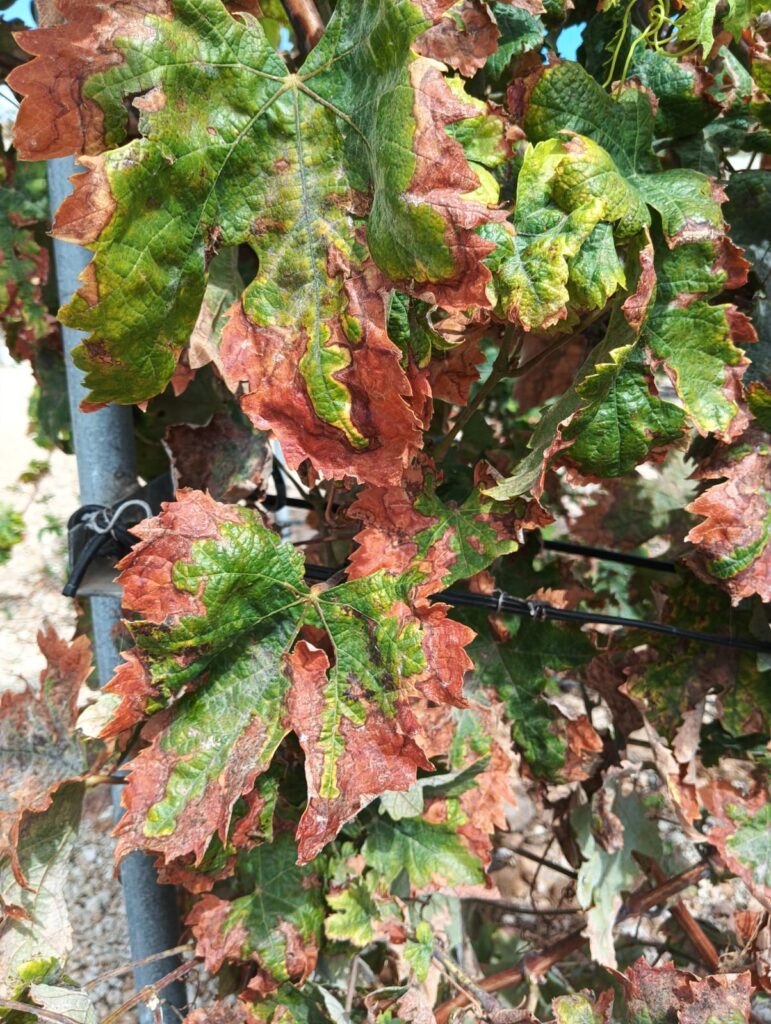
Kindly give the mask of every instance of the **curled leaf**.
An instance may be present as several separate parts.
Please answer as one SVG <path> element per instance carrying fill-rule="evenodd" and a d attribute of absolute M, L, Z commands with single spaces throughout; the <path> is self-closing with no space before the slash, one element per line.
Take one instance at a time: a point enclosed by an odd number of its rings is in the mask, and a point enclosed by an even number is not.
<path fill-rule="evenodd" d="M 734 604 L 755 592 L 765 601 L 771 600 L 771 464 L 767 436 L 756 432 L 748 434 L 743 442 L 722 451 L 699 471 L 701 477 L 725 477 L 724 481 L 710 486 L 686 508 L 692 513 L 704 517 L 703 521 L 691 529 L 686 539 L 695 545 L 697 552 L 690 562 L 698 574 L 709 581 L 716 580 L 728 591 Z"/>

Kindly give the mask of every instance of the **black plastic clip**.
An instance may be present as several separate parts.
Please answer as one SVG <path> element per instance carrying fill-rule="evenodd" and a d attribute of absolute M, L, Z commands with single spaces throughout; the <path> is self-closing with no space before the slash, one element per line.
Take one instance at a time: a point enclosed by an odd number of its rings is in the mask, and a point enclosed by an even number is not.
<path fill-rule="evenodd" d="M 153 514 L 150 504 L 142 498 L 129 498 L 112 508 L 96 505 L 81 506 L 70 518 L 68 522 L 69 574 L 62 592 L 64 596 L 75 596 L 91 563 L 98 557 L 110 559 L 113 564 L 129 552 L 136 539 L 130 532 L 130 527 Z"/>

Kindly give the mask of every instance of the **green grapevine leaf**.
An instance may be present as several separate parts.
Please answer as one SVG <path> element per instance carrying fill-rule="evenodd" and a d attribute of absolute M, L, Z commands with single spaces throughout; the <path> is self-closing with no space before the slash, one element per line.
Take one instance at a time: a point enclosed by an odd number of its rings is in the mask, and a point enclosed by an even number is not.
<path fill-rule="evenodd" d="M 249 989 L 253 995 L 267 995 L 285 981 L 301 983 L 314 968 L 324 914 L 324 900 L 318 879 L 309 868 L 296 866 L 297 850 L 291 837 L 284 832 L 271 843 L 265 843 L 253 850 L 239 855 L 235 881 L 237 895 L 227 901 L 211 894 L 202 897 L 194 906 L 188 920 L 196 940 L 196 949 L 211 970 L 218 970 L 225 961 L 254 961 L 258 967 L 258 974 L 251 979 Z"/>
<path fill-rule="evenodd" d="M 377 874 L 383 887 L 388 887 L 404 871 L 412 891 L 430 891 L 452 886 L 481 884 L 484 880 L 481 865 L 475 856 L 465 848 L 458 836 L 448 827 L 427 822 L 419 818 L 406 818 L 399 821 L 392 821 L 384 816 L 373 821 L 362 851 L 366 862 Z"/>
<path fill-rule="evenodd" d="M 334 940 L 348 942 L 360 948 L 366 947 L 375 937 L 375 927 L 379 919 L 378 906 L 370 889 L 368 876 L 367 880 L 355 880 L 347 887 L 327 892 L 327 902 L 333 911 L 325 920 L 325 931 L 328 937 Z"/>
<path fill-rule="evenodd" d="M 101 709 L 86 719 L 91 732 L 101 725 L 106 735 L 121 732 L 152 711 L 171 702 L 183 687 L 188 691 L 172 706 L 151 744 L 135 758 L 124 796 L 127 812 L 120 824 L 119 855 L 141 846 L 164 854 L 166 859 L 203 854 L 215 833 L 225 842 L 233 806 L 240 796 L 249 793 L 286 735 L 294 730 L 306 755 L 308 804 L 297 833 L 301 860 L 310 860 L 352 815 L 386 789 L 407 789 L 415 780 L 417 767 L 432 767 L 412 737 L 417 726 L 408 704 L 421 689 L 436 699 L 459 703 L 470 630 L 447 619 L 445 609 L 434 606 L 422 615 L 410 613 L 406 604 L 408 582 L 380 573 L 334 587 L 305 585 L 302 555 L 262 525 L 258 512 L 219 504 L 199 492 L 180 492 L 178 502 L 139 528 L 143 540 L 123 563 L 124 604 L 144 618 L 130 625 L 136 644 L 102 699 Z"/>
<path fill-rule="evenodd" d="M 715 45 L 717 28 L 716 21 L 719 5 L 718 0 L 687 0 L 683 14 L 677 21 L 678 39 L 696 41 L 701 48 L 705 59 L 709 57 Z M 752 21 L 766 10 L 763 0 L 729 0 L 720 14 L 720 26 L 737 41 L 743 30 L 749 26 Z"/>
<path fill-rule="evenodd" d="M 35 343 L 51 332 L 53 323 L 45 305 L 42 288 L 48 277 L 49 251 L 38 242 L 33 227 L 46 219 L 47 209 L 44 190 L 41 198 L 39 194 L 41 181 L 44 189 L 45 176 L 40 174 L 41 168 L 25 168 L 15 164 L 11 154 L 0 153 L 0 276 L 0 324 L 10 351 L 17 358 L 26 358 L 34 349 Z"/>
<path fill-rule="evenodd" d="M 534 142 L 554 138 L 566 130 L 585 136 L 604 149 L 625 183 L 626 189 L 637 198 L 639 204 L 647 204 L 659 214 L 667 242 L 672 246 L 685 242 L 719 237 L 723 231 L 723 221 L 720 210 L 721 195 L 706 176 L 685 168 L 662 170 L 660 162 L 653 152 L 654 114 L 648 93 L 630 85 L 614 100 L 581 66 L 572 62 L 563 62 L 537 73 L 530 83 L 523 124 L 529 138 Z M 594 187 L 603 188 L 601 180 Z"/>
<path fill-rule="evenodd" d="M 84 286 L 61 315 L 63 321 L 90 334 L 76 358 L 86 372 L 92 402 L 141 402 L 165 388 L 200 316 L 210 258 L 221 250 L 247 243 L 259 257 L 259 271 L 232 310 L 222 338 L 221 361 L 231 387 L 247 382 L 244 409 L 257 427 L 274 429 L 292 466 L 309 457 L 326 476 L 352 475 L 375 482 L 395 482 L 408 455 L 421 445 L 419 423 L 410 405 L 410 387 L 386 332 L 382 272 L 456 308 L 483 303 L 487 272 L 480 261 L 488 246 L 472 229 L 498 214 L 470 197 L 479 180 L 444 127 L 477 112 L 453 97 L 436 62 L 416 56 L 411 44 L 430 24 L 419 3 L 391 0 L 339 3 L 322 40 L 298 73 L 290 73 L 253 17 L 234 18 L 218 0 L 165 0 L 108 11 L 62 1 L 71 16 L 63 51 L 58 29 L 21 34 L 22 45 L 42 55 L 13 74 L 13 86 L 27 95 L 18 119 L 17 140 L 28 155 L 109 151 L 82 159 L 87 168 L 56 218 L 58 236 L 85 244 L 96 252 Z M 53 41 L 58 48 L 57 81 L 67 81 L 80 102 L 54 114 L 49 73 Z M 134 97 L 141 138 L 125 143 L 125 99 Z M 208 98 L 206 103 L 189 104 L 192 95 Z M 352 211 L 369 210 L 363 220 Z"/>
<path fill-rule="evenodd" d="M 517 183 L 517 201 L 511 224 L 489 224 L 481 229 L 483 236 L 497 245 L 486 261 L 492 272 L 497 312 L 528 330 L 547 328 L 566 316 L 573 291 L 573 308 L 600 309 L 617 288 L 625 284 L 625 274 L 606 226 L 611 222 L 622 221 L 626 233 L 633 234 L 648 222 L 646 209 L 616 170 L 607 154 L 585 137 L 557 138 L 541 142 L 526 152 Z"/>
<path fill-rule="evenodd" d="M 507 637 L 497 641 L 486 624 L 474 622 L 478 629 L 478 635 L 469 650 L 481 682 L 492 689 L 503 702 L 512 724 L 512 735 L 532 771 L 539 776 L 553 781 L 561 777 L 566 763 L 568 738 L 559 727 L 559 715 L 545 698 L 555 695 L 558 673 L 581 670 L 592 658 L 594 650 L 590 642 L 580 633 L 548 623 L 538 623 L 511 617 L 506 620 Z"/>

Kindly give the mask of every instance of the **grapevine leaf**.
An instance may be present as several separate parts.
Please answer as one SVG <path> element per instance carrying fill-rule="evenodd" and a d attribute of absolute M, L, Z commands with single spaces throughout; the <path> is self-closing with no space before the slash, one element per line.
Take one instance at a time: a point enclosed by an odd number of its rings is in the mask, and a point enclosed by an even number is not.
<path fill-rule="evenodd" d="M 762 784 L 746 795 L 726 780 L 717 780 L 700 790 L 700 796 L 710 815 L 707 837 L 718 849 L 722 858 L 729 870 L 740 877 L 762 902 L 767 903 L 771 896 L 771 805 L 768 801 L 768 787 Z"/>
<path fill-rule="evenodd" d="M 24 811 L 18 823 L 15 866 L 7 855 L 0 858 L 0 899 L 7 912 L 0 938 L 0 998 L 16 999 L 30 982 L 45 982 L 56 975 L 59 964 L 64 961 L 70 951 L 72 938 L 64 890 L 67 878 L 69 856 L 76 840 L 84 791 L 83 783 L 71 782 L 59 787 L 43 811 Z M 24 886 L 16 879 L 19 875 L 27 881 Z"/>
<path fill-rule="evenodd" d="M 3 503 L 0 507 L 0 565 L 4 565 L 10 558 L 14 547 L 23 540 L 25 533 L 25 526 L 23 516 L 10 505 Z"/>
<path fill-rule="evenodd" d="M 367 1019 L 375 1024 L 389 1024 L 397 1019 L 401 1024 L 434 1024 L 435 1018 L 429 998 L 422 987 L 413 986 L 381 989 L 372 993 L 364 999 L 369 1012 Z M 381 1011 L 378 1005 L 379 998 L 383 1000 L 384 1007 Z"/>
<path fill-rule="evenodd" d="M 467 847 L 487 868 L 491 862 L 493 850 L 492 839 L 495 830 L 507 828 L 507 810 L 515 805 L 516 799 L 513 791 L 514 763 L 511 752 L 511 725 L 505 715 L 505 707 L 495 689 L 477 687 L 468 707 L 460 709 L 445 705 L 422 708 L 420 717 L 425 739 L 423 744 L 430 757 L 444 757 L 452 771 L 444 783 L 435 776 L 438 786 L 424 788 L 425 802 L 423 818 L 431 823 L 451 825 Z"/>
<path fill-rule="evenodd" d="M 729 240 L 721 239 L 716 242 L 685 244 L 674 250 L 659 247 L 656 260 L 657 293 L 655 302 L 643 329 L 642 339 L 654 362 L 662 364 L 676 389 L 687 414 L 700 433 L 714 432 L 719 436 L 729 440 L 741 433 L 748 421 L 743 407 L 740 382 L 749 361 L 737 344 L 755 342 L 755 332 L 746 317 L 731 305 L 710 305 L 707 300 L 726 288 L 739 287 L 746 279 L 748 264 Z"/>
<path fill-rule="evenodd" d="M 306 586 L 302 555 L 263 526 L 256 511 L 218 504 L 199 492 L 180 492 L 179 500 L 136 530 L 143 539 L 123 562 L 124 605 L 144 618 L 130 625 L 136 644 L 102 698 L 111 717 L 104 733 L 118 733 L 172 700 L 183 686 L 189 689 L 153 728 L 153 742 L 135 758 L 123 799 L 128 811 L 119 826 L 118 856 L 136 848 L 151 849 L 171 860 L 191 852 L 201 857 L 215 832 L 225 842 L 233 805 L 268 767 L 281 740 L 294 730 L 305 752 L 308 804 L 297 833 L 301 859 L 311 859 L 351 816 L 386 789 L 407 789 L 415 779 L 417 767 L 431 768 L 412 736 L 417 728 L 408 703 L 421 690 L 438 699 L 461 702 L 460 689 L 468 661 L 463 649 L 471 631 L 449 620 L 440 605 L 413 616 L 405 605 L 407 583 L 381 573 L 332 588 Z"/>
<path fill-rule="evenodd" d="M 384 0 L 339 4 L 323 38 L 298 74 L 290 74 L 253 18 L 234 19 L 218 0 L 165 0 L 107 11 L 61 0 L 70 21 L 66 31 L 44 29 L 21 35 L 22 44 L 42 55 L 15 73 L 14 87 L 26 95 L 17 132 L 19 144 L 35 157 L 118 145 L 104 154 L 83 158 L 87 170 L 57 216 L 58 236 L 83 243 L 96 251 L 84 286 L 61 315 L 66 323 L 91 333 L 76 357 L 87 373 L 92 402 L 139 402 L 163 390 L 199 317 L 206 281 L 206 261 L 217 250 L 248 243 L 259 257 L 259 271 L 234 307 L 223 334 L 221 360 L 231 387 L 247 381 L 244 408 L 257 427 L 274 429 L 292 466 L 308 456 L 326 476 L 355 475 L 378 482 L 393 480 L 421 440 L 407 379 L 398 367 L 398 352 L 385 334 L 384 281 L 366 253 L 394 280 L 408 280 L 450 305 L 484 304 L 486 244 L 472 229 L 496 213 L 468 197 L 479 181 L 444 126 L 476 112 L 453 98 L 435 62 L 415 56 L 410 44 L 430 24 L 416 4 Z M 125 143 L 125 99 L 138 95 L 140 139 Z M 367 246 L 354 214 L 369 186 L 373 188 L 366 229 Z M 54 110 L 62 130 L 48 139 Z M 187 105 L 189 95 L 207 96 L 207 104 Z M 383 35 L 392 41 L 386 49 L 375 42 Z M 65 113 L 56 108 L 63 87 Z"/>
<path fill-rule="evenodd" d="M 686 307 L 696 300 L 707 300 L 719 296 L 724 290 L 735 289 L 745 284 L 750 265 L 742 253 L 729 238 L 724 236 L 714 241 L 682 244 L 673 250 L 667 250 L 657 243 L 655 257 L 656 289 L 655 304 L 657 308 L 676 307 Z"/>
<path fill-rule="evenodd" d="M 764 601 L 771 600 L 771 465 L 768 436 L 754 431 L 734 445 L 717 453 L 706 466 L 700 467 L 699 476 L 708 478 L 725 477 L 724 482 L 713 484 L 686 507 L 688 511 L 705 519 L 692 529 L 685 539 L 696 545 L 697 553 L 691 563 L 696 572 L 708 581 L 717 581 L 728 591 L 734 605 L 750 594 L 758 593 Z"/>
<path fill-rule="evenodd" d="M 407 943 L 404 954 L 406 959 L 410 964 L 419 983 L 425 982 L 431 965 L 434 951 L 434 937 L 430 925 L 425 921 L 420 921 L 416 929 L 416 941 Z"/>
<path fill-rule="evenodd" d="M 426 800 L 460 796 L 474 786 L 475 778 L 485 771 L 489 765 L 489 758 L 482 757 L 470 765 L 448 773 L 435 775 L 419 779 L 405 792 L 384 793 L 380 799 L 380 807 L 394 822 L 406 817 L 418 817 L 423 813 Z"/>
<path fill-rule="evenodd" d="M 481 181 L 473 194 L 482 201 L 498 203 L 500 189 L 497 181 L 490 172 L 503 166 L 512 155 L 511 144 L 507 137 L 509 125 L 503 114 L 503 110 L 495 104 L 478 99 L 468 92 L 462 79 L 457 77 L 448 79 L 448 86 L 457 99 L 469 108 L 467 116 L 448 125 L 446 129 L 448 135 L 460 143 L 467 159 Z"/>
<path fill-rule="evenodd" d="M 576 256 L 569 261 L 569 287 L 572 307 L 586 310 L 601 309 L 615 292 L 626 285 L 626 277 L 623 265 L 617 253 L 611 225 L 601 222 L 595 228 L 580 248 Z"/>
<path fill-rule="evenodd" d="M 653 207 L 661 217 L 664 234 L 670 247 L 685 242 L 719 237 L 723 230 L 720 202 L 723 193 L 716 191 L 708 178 L 698 172 L 683 168 L 664 170 L 652 152 L 654 114 L 648 93 L 632 86 L 625 89 L 617 99 L 612 98 L 579 64 L 564 62 L 536 72 L 535 81 L 529 84 L 523 126 L 532 142 L 555 138 L 565 130 L 585 136 L 604 149 L 630 191 L 638 196 L 638 201 Z"/>
<path fill-rule="evenodd" d="M 552 1003 L 555 1020 L 555 1024 L 610 1024 L 613 1001 L 612 993 L 606 993 L 596 1001 L 591 995 L 582 992 L 572 995 L 557 997 Z"/>
<path fill-rule="evenodd" d="M 657 135 L 678 138 L 692 136 L 700 128 L 716 118 L 721 109 L 708 90 L 711 78 L 702 66 L 688 60 L 674 61 L 663 54 L 642 46 L 636 46 L 630 67 L 630 77 L 635 76 L 658 100 L 655 123 Z"/>
<path fill-rule="evenodd" d="M 686 0 L 684 12 L 678 20 L 678 38 L 684 41 L 692 40 L 698 43 L 702 49 L 705 60 L 709 58 L 715 46 L 716 36 L 716 18 L 718 14 L 719 4 L 718 0 Z M 766 10 L 763 0 L 729 0 L 721 13 L 720 26 L 736 40 L 755 18 Z"/>
<path fill-rule="evenodd" d="M 701 301 L 696 301 L 685 307 L 674 305 L 654 307 L 645 328 L 644 339 L 655 360 L 661 362 L 672 380 L 690 418 L 703 435 L 711 431 L 729 440 L 741 433 L 748 421 L 740 406 L 741 396 L 740 379 L 749 361 L 735 342 L 746 343 L 755 341 L 755 332 L 747 318 L 730 305 L 714 306 Z"/>
<path fill-rule="evenodd" d="M 495 79 L 501 79 L 505 74 L 512 59 L 534 49 L 539 49 L 542 44 L 545 28 L 542 21 L 537 15 L 542 12 L 542 5 L 535 4 L 516 6 L 496 2 L 489 5 L 495 17 L 500 33 L 498 49 L 488 59 L 485 65 L 485 71 Z"/>
<path fill-rule="evenodd" d="M 684 12 L 678 22 L 678 33 L 679 37 L 696 41 L 702 49 L 705 58 L 709 58 L 715 42 L 713 29 L 718 5 L 717 0 L 691 0 L 687 4 Z"/>
<path fill-rule="evenodd" d="M 249 992 L 264 995 L 276 989 L 283 982 L 301 983 L 314 968 L 323 919 L 323 895 L 312 869 L 296 866 L 297 850 L 291 837 L 284 832 L 271 843 L 265 843 L 253 850 L 239 855 L 235 884 L 238 895 L 228 901 L 213 895 L 206 895 L 195 904 L 187 920 L 196 939 L 196 949 L 211 970 L 218 970 L 225 961 L 254 961 L 258 967 L 258 974 L 250 980 Z"/>
<path fill-rule="evenodd" d="M 269 40 L 276 49 L 285 49 L 290 46 L 293 40 L 293 28 L 281 0 L 260 0 L 255 5 L 255 0 L 236 0 L 236 2 L 227 6 L 236 11 L 243 10 L 248 11 L 256 6 L 256 13 Z M 289 41 L 283 41 L 282 36 L 285 31 Z"/>
<path fill-rule="evenodd" d="M 471 77 L 497 49 L 499 31 L 487 5 L 483 0 L 456 0 L 440 18 L 416 40 L 415 50 L 422 55 L 436 59 L 458 70 L 466 77 Z"/>
<path fill-rule="evenodd" d="M 721 1024 L 741 1024 L 751 1019 L 751 1003 L 752 983 L 750 974 L 746 972 L 742 974 L 721 974 L 708 976 L 690 983 L 690 1000 L 680 1012 L 679 1017 L 682 1024 L 699 1024 L 704 1020 Z"/>
<path fill-rule="evenodd" d="M 468 579 L 489 566 L 494 558 L 517 550 L 516 531 L 518 521 L 515 513 L 486 498 L 476 488 L 463 503 L 445 502 L 437 495 L 435 481 L 431 474 L 405 476 L 402 486 L 388 488 L 364 487 L 349 510 L 349 516 L 364 523 L 364 528 L 355 536 L 358 546 L 350 558 L 349 577 L 356 578 L 381 570 L 413 578 L 418 596 L 426 597 L 462 579 Z"/>
<path fill-rule="evenodd" d="M 244 1006 L 243 1002 L 221 1001 L 223 1002 L 214 1002 L 211 1007 L 200 1008 L 187 1015 L 181 1024 L 257 1024 L 258 1018 L 253 1015 L 249 1008 Z"/>
<path fill-rule="evenodd" d="M 474 619 L 479 634 L 469 650 L 480 680 L 495 691 L 503 702 L 512 725 L 513 738 L 531 768 L 538 776 L 557 781 L 562 775 L 566 764 L 567 739 L 558 727 L 558 713 L 545 699 L 555 692 L 558 673 L 580 670 L 594 655 L 593 647 L 583 634 L 548 623 L 536 623 L 513 617 L 506 620 L 507 637 L 499 641 L 492 636 L 490 628 Z"/>
<path fill-rule="evenodd" d="M 749 408 L 766 429 L 771 429 L 771 318 L 769 314 L 767 296 L 771 279 L 771 225 L 768 212 L 771 208 L 771 174 L 767 171 L 744 171 L 731 176 L 726 188 L 729 199 L 726 209 L 726 216 L 731 225 L 731 234 L 735 241 L 744 248 L 746 256 L 751 260 L 754 275 L 760 287 L 755 297 L 753 320 L 759 336 L 759 343 L 753 353 L 752 363 L 743 379 Z"/>
<path fill-rule="evenodd" d="M 365 880 L 354 880 L 348 887 L 327 893 L 327 902 L 334 912 L 327 917 L 324 925 L 327 936 L 331 939 L 339 941 L 346 941 L 360 948 L 366 947 L 375 938 L 375 924 L 379 919 L 378 906 Z"/>
<path fill-rule="evenodd" d="M 754 270 L 762 286 L 766 286 L 771 276 L 771 245 L 769 241 L 769 210 L 771 203 L 771 171 L 741 171 L 732 176 L 726 187 L 728 199 L 725 209 L 726 217 L 730 224 L 732 238 L 745 249 L 745 254 L 752 262 Z"/>
<path fill-rule="evenodd" d="M 543 415 L 529 443 L 531 450 L 508 479 L 485 492 L 499 500 L 530 493 L 537 498 L 542 490 L 545 470 L 555 455 L 573 462 L 586 472 L 604 476 L 627 472 L 657 448 L 676 440 L 683 434 L 687 418 L 702 433 L 713 431 L 728 439 L 738 436 L 749 421 L 741 396 L 741 378 L 749 362 L 737 342 L 754 342 L 755 334 L 747 318 L 732 305 L 712 305 L 706 301 L 726 287 L 738 287 L 746 279 L 748 263 L 726 237 L 696 243 L 682 243 L 672 250 L 659 246 L 654 268 L 648 265 L 649 251 L 642 248 L 637 291 L 620 305 L 617 298 L 603 343 L 596 347 L 578 373 L 575 383 Z M 643 358 L 643 350 L 654 365 L 661 364 L 671 378 L 686 412 L 658 397 L 650 371 Z M 649 305 L 655 282 L 655 300 Z"/>
<path fill-rule="evenodd" d="M 576 463 L 588 471 L 625 472 L 641 461 L 658 445 L 678 437 L 682 429 L 682 418 L 677 409 L 649 391 L 649 377 L 641 363 L 635 331 L 630 325 L 622 303 L 616 301 L 604 339 L 591 353 L 579 371 L 574 383 L 542 416 L 528 444 L 531 450 L 519 463 L 510 477 L 485 491 L 490 497 L 502 501 L 529 494 L 538 499 L 543 490 L 546 470 L 556 456 L 572 458 L 571 445 L 577 445 Z M 626 402 L 631 398 L 635 403 L 627 408 L 620 405 L 620 396 Z M 633 316 L 643 318 L 647 315 L 633 307 Z"/>
<path fill-rule="evenodd" d="M 548 139 L 527 150 L 517 181 L 517 200 L 511 224 L 485 224 L 480 233 L 497 246 L 485 260 L 493 276 L 497 312 L 528 330 L 547 328 L 567 316 L 572 290 L 575 308 L 601 308 L 613 292 L 626 281 L 610 235 L 597 228 L 603 223 L 619 222 L 618 230 L 631 235 L 648 224 L 647 209 L 616 168 L 608 154 L 588 138 L 578 137 Z M 588 243 L 588 252 L 581 257 L 582 247 Z"/>
<path fill-rule="evenodd" d="M 686 1024 L 700 1024 L 707 1021 L 717 1024 L 741 1024 L 749 1019 L 751 986 L 749 973 L 713 975 L 701 978 L 675 968 L 673 963 L 652 967 L 642 958 L 621 974 L 617 975 L 625 995 L 627 1018 L 631 1024 L 669 1024 L 676 1021 Z"/>
<path fill-rule="evenodd" d="M 30 985 L 29 996 L 34 1004 L 45 1010 L 62 1015 L 75 1024 L 98 1024 L 97 1012 L 91 997 L 88 992 L 76 988 L 39 983 Z"/>
<path fill-rule="evenodd" d="M 647 458 L 652 449 L 671 443 L 682 436 L 685 426 L 685 416 L 677 406 L 661 400 L 655 392 L 652 377 L 639 352 L 619 348 L 610 353 L 612 362 L 597 366 L 594 373 L 583 378 L 575 390 L 588 405 L 572 421 L 563 434 L 567 440 L 575 438 L 568 455 L 584 472 L 604 477 L 620 476 L 632 470 Z M 611 378 L 609 387 L 606 381 L 606 375 Z M 617 365 L 620 361 L 623 365 L 619 372 Z"/>
<path fill-rule="evenodd" d="M 238 800 L 234 806 L 227 840 L 223 842 L 219 835 L 215 836 L 201 859 L 197 861 L 192 853 L 176 859 L 164 860 L 161 856 L 156 863 L 159 880 L 164 884 L 180 885 L 194 893 L 211 892 L 216 882 L 232 876 L 236 869 L 239 850 L 249 850 L 263 842 L 272 842 L 274 835 L 274 818 L 278 796 L 278 780 L 272 768 L 271 773 L 260 776 L 257 780 L 255 788 L 245 797 Z"/>
<path fill-rule="evenodd" d="M 8 853 L 16 865 L 14 852 L 23 812 L 38 813 L 49 807 L 58 788 L 68 781 L 83 779 L 95 759 L 75 730 L 79 692 L 91 672 L 91 650 L 88 637 L 82 636 L 69 643 L 59 638 L 52 626 L 38 633 L 38 644 L 48 663 L 41 673 L 37 690 L 29 686 L 21 691 L 6 690 L 0 696 L 0 854 Z M 19 881 L 24 879 L 21 867 L 17 864 Z"/>
<path fill-rule="evenodd" d="M 175 425 L 169 428 L 164 439 L 171 454 L 172 468 L 177 488 L 194 488 L 208 491 L 216 500 L 231 502 L 247 497 L 257 490 L 264 491 L 272 467 L 272 454 L 267 434 L 255 430 L 235 403 L 228 403 L 224 411 L 216 413 L 206 426 Z"/>
<path fill-rule="evenodd" d="M 42 286 L 47 281 L 49 261 L 48 251 L 39 244 L 33 229 L 36 223 L 45 220 L 47 208 L 25 184 L 23 178 L 36 173 L 38 169 L 20 171 L 11 155 L 0 152 L 0 282 L 0 322 L 8 347 L 14 356 L 21 359 L 33 350 L 36 342 L 50 333 L 53 325 L 43 299 Z"/>
<path fill-rule="evenodd" d="M 396 822 L 380 816 L 371 824 L 362 851 L 365 861 L 378 874 L 381 886 L 388 887 L 404 871 L 412 891 L 438 891 L 448 887 L 479 884 L 483 882 L 483 873 L 478 859 L 468 851 L 452 829 L 442 825 L 433 824 L 418 818 L 406 818 Z"/>
<path fill-rule="evenodd" d="M 647 819 L 639 798 L 635 793 L 621 794 L 619 779 L 608 774 L 602 788 L 589 805 L 580 808 L 573 817 L 578 842 L 583 858 L 578 875 L 577 896 L 580 903 L 587 911 L 587 924 L 592 958 L 605 966 L 616 967 L 616 958 L 612 935 L 613 925 L 622 902 L 622 892 L 629 890 L 640 871 L 633 854 L 637 852 L 655 857 L 660 854 L 660 844 L 654 827 Z"/>
<path fill-rule="evenodd" d="M 285 983 L 275 992 L 260 1000 L 250 1007 L 251 1013 L 246 1024 L 258 1024 L 263 1021 L 267 1024 L 350 1024 L 350 1020 L 335 997 L 320 984 L 306 984 L 301 990 Z M 239 1018 L 236 1024 L 242 1024 Z M 224 1024 L 231 1024 L 228 1019 Z"/>
<path fill-rule="evenodd" d="M 645 479 L 639 474 L 606 482 L 603 489 L 591 506 L 585 506 L 569 518 L 570 533 L 577 541 L 597 546 L 630 550 L 645 546 L 655 537 L 682 533 L 687 516 L 682 507 L 695 496 L 696 486 L 689 478 L 690 468 L 685 462 L 683 454 L 676 450 L 669 453 L 666 459 L 657 465 L 656 477 Z"/>
<path fill-rule="evenodd" d="M 222 377 L 225 372 L 222 360 L 222 336 L 228 320 L 228 314 L 244 289 L 244 281 L 238 269 L 238 250 L 234 248 L 215 255 L 208 265 L 208 275 L 200 311 L 189 340 L 187 355 L 191 369 L 199 369 L 211 362 Z"/>

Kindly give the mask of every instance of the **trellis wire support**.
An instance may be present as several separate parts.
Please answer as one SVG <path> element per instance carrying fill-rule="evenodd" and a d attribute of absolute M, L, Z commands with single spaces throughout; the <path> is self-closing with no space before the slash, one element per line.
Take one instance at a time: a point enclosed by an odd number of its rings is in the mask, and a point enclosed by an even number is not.
<path fill-rule="evenodd" d="M 82 333 L 63 326 L 68 396 L 78 473 L 81 504 L 96 504 L 112 507 L 136 486 L 136 479 L 131 408 L 112 405 L 93 413 L 81 413 L 79 406 L 86 394 L 81 372 L 73 363 L 71 352 L 83 339 Z M 133 852 L 122 863 L 120 872 L 126 910 L 132 959 L 141 960 L 178 944 L 180 928 L 175 887 L 158 884 L 152 857 Z M 120 598 L 108 596 L 90 597 L 94 647 L 99 684 L 104 686 L 109 681 L 120 658 L 114 637 L 120 614 Z M 59 300 L 62 305 L 68 302 L 79 286 L 78 277 L 90 260 L 90 253 L 76 245 L 56 240 L 53 245 Z M 72 189 L 69 177 L 79 170 L 71 157 L 49 160 L 47 167 L 50 207 L 55 212 Z M 185 984 L 179 980 L 163 988 L 162 1024 L 179 1024 L 187 1003 Z M 170 957 L 135 968 L 134 979 L 137 989 L 157 982 L 180 963 L 177 957 Z M 151 1024 L 159 1018 L 142 1005 L 139 1010 L 140 1024 Z M 116 818 L 120 816 L 121 808 L 115 799 Z M 114 797 L 120 797 L 120 787 L 114 787 Z"/>

